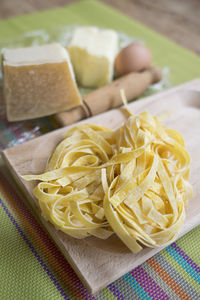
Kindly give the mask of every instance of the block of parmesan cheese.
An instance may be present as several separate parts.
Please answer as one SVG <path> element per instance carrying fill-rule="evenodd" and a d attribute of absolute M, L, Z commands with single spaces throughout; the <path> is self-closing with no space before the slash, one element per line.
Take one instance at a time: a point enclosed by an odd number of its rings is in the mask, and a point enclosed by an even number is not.
<path fill-rule="evenodd" d="M 86 27 L 78 27 L 74 30 L 70 43 L 69 41 L 68 49 L 73 67 L 75 72 L 76 78 L 78 82 L 81 86 L 88 87 L 96 88 L 108 84 L 112 80 L 113 76 L 113 69 L 114 60 L 117 54 L 118 50 L 118 36 L 116 32 L 112 30 L 107 30 L 101 29 L 94 27 Z"/>
<path fill-rule="evenodd" d="M 73 70 L 67 50 L 58 43 L 15 49 L 6 49 L 3 54 L 3 82 L 4 96 L 6 104 L 7 117 L 9 121 L 15 121 L 36 118 L 49 115 L 66 110 L 70 109 L 81 104 L 82 102 L 75 80 Z"/>

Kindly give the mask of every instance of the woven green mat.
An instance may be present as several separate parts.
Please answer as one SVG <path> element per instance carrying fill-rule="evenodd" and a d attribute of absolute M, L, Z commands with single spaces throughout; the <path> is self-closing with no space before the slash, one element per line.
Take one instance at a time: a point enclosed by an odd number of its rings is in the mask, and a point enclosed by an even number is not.
<path fill-rule="evenodd" d="M 38 223 L 24 204 L 16 186 L 12 181 L 5 167 L 0 167 L 0 299 L 7 300 L 16 299 L 34 300 L 57 299 L 95 299 L 99 300 L 114 299 L 127 299 L 131 300 L 138 299 L 200 299 L 200 256 L 198 252 L 200 245 L 200 227 L 198 227 L 137 268 L 113 283 L 94 296 L 89 294 L 54 244 Z M 145 41 L 146 45 L 152 50 L 154 62 L 161 67 L 168 66 L 170 70 L 170 80 L 173 85 L 179 84 L 195 78 L 200 77 L 200 58 L 191 52 L 179 46 L 149 29 L 99 2 L 91 0 L 86 0 L 65 7 L 10 19 L 0 22 L 0 43 L 1 47 L 5 41 L 14 39 L 19 35 L 33 30 L 44 29 L 50 30 L 50 27 L 74 24 L 88 24 L 112 28 Z M 19 122 L 13 127 L 1 118 L 0 110 L 0 132 L 4 132 L 0 141 L 0 147 L 10 146 L 21 139 L 21 131 L 26 136 L 27 129 L 31 127 L 33 123 L 25 122 Z M 39 120 L 34 123 L 35 129 L 37 122 L 41 122 L 40 126 L 45 132 L 56 128 L 50 121 Z M 32 135 L 26 138 L 32 138 L 38 134 L 31 131 Z"/>

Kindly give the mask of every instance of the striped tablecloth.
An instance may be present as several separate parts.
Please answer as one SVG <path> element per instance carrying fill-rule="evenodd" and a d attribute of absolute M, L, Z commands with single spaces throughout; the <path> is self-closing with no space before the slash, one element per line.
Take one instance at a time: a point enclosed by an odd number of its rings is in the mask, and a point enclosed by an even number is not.
<path fill-rule="evenodd" d="M 140 299 L 189 299 L 194 300 L 200 299 L 200 226 L 196 228 L 158 254 L 105 288 L 94 296 L 90 295 L 55 245 L 33 215 L 25 203 L 26 202 L 5 166 L 0 162 L 0 300 L 23 300 L 92 299 L 125 299 L 129 300 Z M 3 45 L 4 40 L 11 39 L 17 35 L 28 31 L 43 28 L 47 29 L 54 24 L 58 25 L 77 24 L 89 24 L 113 28 L 124 32 L 130 35 L 143 39 L 153 52 L 154 61 L 162 67 L 166 65 L 171 69 L 171 83 L 178 84 L 200 76 L 200 59 L 189 51 L 178 46 L 145 27 L 129 19 L 99 2 L 85 0 L 63 8 L 7 20 L 0 22 L 0 44 Z M 6 148 L 57 128 L 52 120 L 47 118 L 26 122 L 10 123 L 6 122 L 2 97 L 0 97 L 0 148 Z"/>

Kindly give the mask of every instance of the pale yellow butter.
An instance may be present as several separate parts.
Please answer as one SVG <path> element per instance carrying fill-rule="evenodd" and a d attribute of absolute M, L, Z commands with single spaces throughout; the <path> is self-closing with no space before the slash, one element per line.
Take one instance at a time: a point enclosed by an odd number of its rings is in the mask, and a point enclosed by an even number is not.
<path fill-rule="evenodd" d="M 81 86 L 94 88 L 102 86 L 110 82 L 113 78 L 114 60 L 118 51 L 118 36 L 116 32 L 112 30 L 107 30 L 99 29 L 95 27 L 79 27 L 74 30 L 71 41 L 68 46 L 68 49 L 77 80 Z"/>
<path fill-rule="evenodd" d="M 8 121 L 15 121 L 36 118 L 53 114 L 61 111 L 70 109 L 81 104 L 82 102 L 75 80 L 75 78 L 69 56 L 66 49 L 56 42 L 52 44 L 14 49 L 6 49 L 3 54 L 3 73 L 4 95 L 6 106 Z"/>

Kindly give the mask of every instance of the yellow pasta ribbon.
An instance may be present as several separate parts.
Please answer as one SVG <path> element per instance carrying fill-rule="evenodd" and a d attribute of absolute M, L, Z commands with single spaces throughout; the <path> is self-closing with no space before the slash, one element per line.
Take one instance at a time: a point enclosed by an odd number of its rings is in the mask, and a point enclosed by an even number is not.
<path fill-rule="evenodd" d="M 150 115 L 147 111 L 137 115 L 131 114 L 126 123 L 117 130 L 113 131 L 107 128 L 90 124 L 80 124 L 68 130 L 60 144 L 55 149 L 48 162 L 44 173 L 37 175 L 24 175 L 23 180 L 40 180 L 34 190 L 34 195 L 38 200 L 43 216 L 60 230 L 76 238 L 84 238 L 91 235 L 106 240 L 111 234 L 115 233 L 133 253 L 137 253 L 144 247 L 157 247 L 165 245 L 171 242 L 176 238 L 185 219 L 185 209 L 188 199 L 192 197 L 192 187 L 188 181 L 190 158 L 185 148 L 183 137 L 177 131 L 167 128 L 160 123 L 157 117 Z"/>

